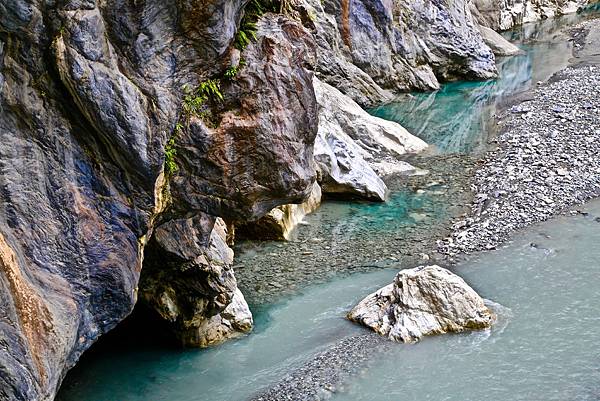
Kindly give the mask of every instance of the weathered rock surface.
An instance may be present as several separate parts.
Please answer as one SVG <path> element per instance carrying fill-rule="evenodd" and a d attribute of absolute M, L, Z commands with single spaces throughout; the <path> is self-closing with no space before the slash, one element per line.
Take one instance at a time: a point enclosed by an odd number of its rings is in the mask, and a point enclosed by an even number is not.
<path fill-rule="evenodd" d="M 485 0 L 474 0 L 471 4 L 471 9 L 475 17 L 480 24 L 495 30 L 507 30 L 513 27 L 524 23 L 531 22 L 556 16 L 575 12 L 580 8 L 596 1 L 594 0 Z"/>
<path fill-rule="evenodd" d="M 304 202 L 300 204 L 289 204 L 276 207 L 264 216 L 256 221 L 248 222 L 240 226 L 236 227 L 236 238 L 243 239 L 274 240 L 289 240 L 293 230 L 303 219 L 307 215 L 315 211 L 321 204 L 322 193 L 320 185 L 315 183 L 312 191 L 308 199 Z"/>
<path fill-rule="evenodd" d="M 140 299 L 156 311 L 163 319 L 171 324 L 174 333 L 185 346 L 203 346 L 212 345 L 252 330 L 252 317 L 242 294 L 239 292 L 231 265 L 233 261 L 233 252 L 226 243 L 227 231 L 225 223 L 211 215 L 199 214 L 193 218 L 172 220 L 156 228 L 153 236 L 146 248 L 144 270 L 140 284 Z"/>
<path fill-rule="evenodd" d="M 485 42 L 492 50 L 496 56 L 510 56 L 522 53 L 521 49 L 507 40 L 491 28 L 479 25 L 479 30 Z"/>
<path fill-rule="evenodd" d="M 413 343 L 425 336 L 445 333 L 488 328 L 493 323 L 494 315 L 487 307 L 481 297 L 458 276 L 443 268 L 433 265 L 403 270 L 398 273 L 393 283 L 368 296 L 355 307 L 348 315 L 349 320 L 365 325 L 381 335 L 398 342 Z"/>
<path fill-rule="evenodd" d="M 317 67 L 320 79 L 334 86 L 364 107 L 390 99 L 387 91 L 426 90 L 437 89 L 440 81 L 462 78 L 473 79 L 488 79 L 496 76 L 495 60 L 492 52 L 484 42 L 474 22 L 467 1 L 415 1 L 397 0 L 391 1 L 305 0 L 304 6 L 312 22 L 304 24 L 312 27 L 317 40 L 319 61 Z"/>
<path fill-rule="evenodd" d="M 189 130 L 181 133 L 177 140 L 177 161 L 187 167 L 177 172 L 171 181 L 171 191 L 176 207 L 203 211 L 230 219 L 241 220 L 258 218 L 282 203 L 301 202 L 310 195 L 315 178 L 312 147 L 318 126 L 317 106 L 312 85 L 312 74 L 307 69 L 313 66 L 316 58 L 314 41 L 301 25 L 282 16 L 268 14 L 257 23 L 256 40 L 247 47 L 242 55 L 246 61 L 236 78 L 222 87 L 224 102 L 218 106 L 213 118 L 221 121 L 216 128 L 211 128 L 200 118 L 192 117 Z"/>
<path fill-rule="evenodd" d="M 313 82 L 319 109 L 319 126 L 318 135 L 315 145 L 315 159 L 317 163 L 318 178 L 325 194 L 363 198 L 373 200 L 385 200 L 386 187 L 374 169 L 386 174 L 396 172 L 408 171 L 413 169 L 408 163 L 398 160 L 399 156 L 424 150 L 428 146 L 425 142 L 412 135 L 398 124 L 371 116 L 352 100 L 333 87 L 314 78 Z"/>
<path fill-rule="evenodd" d="M 218 128 L 209 128 L 196 119 L 177 141 L 177 172 L 167 187 L 163 171 L 165 145 L 180 118 L 184 83 L 192 87 L 229 67 L 233 37 L 241 18 L 242 0 L 210 0 L 200 5 L 195 2 L 128 2 L 113 0 L 107 2 L 81 1 L 57 2 L 1 2 L 0 7 L 0 282 L 0 398 L 4 400 L 51 400 L 67 370 L 74 365 L 83 351 L 130 313 L 137 299 L 140 274 L 147 283 L 157 283 L 153 272 L 162 278 L 161 286 L 139 287 L 140 293 L 158 295 L 147 300 L 171 320 L 185 343 L 208 344 L 249 328 L 251 320 L 226 259 L 229 254 L 216 252 L 208 222 L 194 226 L 206 249 L 191 239 L 173 245 L 171 236 L 183 222 L 203 216 L 210 222 L 220 216 L 239 219 L 254 218 L 280 204 L 303 201 L 310 193 L 315 177 L 313 146 L 318 118 L 310 68 L 315 58 L 312 38 L 299 24 L 271 14 L 258 24 L 257 40 L 243 52 L 249 63 L 234 81 L 223 86 L 224 103 L 213 111 L 221 120 Z M 156 241 L 161 260 L 177 274 L 161 276 L 157 269 L 141 269 L 151 258 L 143 258 L 147 241 Z M 152 235 L 155 229 L 162 235 L 160 240 Z"/>

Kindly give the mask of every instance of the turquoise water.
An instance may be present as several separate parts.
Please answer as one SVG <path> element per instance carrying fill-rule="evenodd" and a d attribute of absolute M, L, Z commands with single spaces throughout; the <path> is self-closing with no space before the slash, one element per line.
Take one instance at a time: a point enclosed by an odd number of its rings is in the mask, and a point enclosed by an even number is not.
<path fill-rule="evenodd" d="M 483 296 L 492 299 L 500 320 L 492 330 L 456 335 L 448 335 L 429 338 L 415 345 L 398 345 L 392 348 L 358 378 L 334 396 L 339 400 L 498 400 L 597 400 L 600 396 L 600 290 L 600 224 L 595 218 L 600 215 L 600 201 L 588 205 L 589 216 L 562 217 L 531 229 L 516 237 L 511 244 L 494 252 L 481 255 L 463 263 L 455 270 Z M 344 338 L 365 330 L 346 321 L 342 316 L 362 297 L 392 280 L 395 270 L 384 270 L 355 276 L 306 289 L 302 294 L 284 302 L 256 311 L 257 328 L 252 335 L 209 350 L 176 351 L 167 349 L 118 349 L 107 347 L 98 349 L 71 374 L 58 399 L 62 401 L 166 401 L 243 400 L 301 365 L 316 353 Z"/>
<path fill-rule="evenodd" d="M 326 285 L 313 287 L 292 299 L 253 311 L 256 325 L 252 335 L 207 350 L 176 350 L 164 345 L 152 343 L 140 346 L 148 332 L 143 330 L 128 334 L 138 338 L 126 343 L 108 340 L 92 351 L 68 377 L 57 399 L 61 401 L 205 401 L 242 400 L 252 395 L 259 389 L 277 380 L 290 370 L 299 366 L 311 356 L 345 337 L 362 332 L 361 328 L 344 319 L 344 314 L 366 294 L 391 281 L 396 271 L 388 269 L 371 274 L 356 275 L 343 280 L 337 280 Z"/>
<path fill-rule="evenodd" d="M 344 400 L 600 400 L 599 310 L 600 226 L 592 217 L 565 218 L 528 230 L 507 247 L 475 258 L 458 267 L 458 272 L 483 295 L 496 302 L 501 322 L 490 331 L 430 338 L 414 346 L 398 346 L 334 397 Z M 129 340 L 124 339 L 118 329 L 90 351 L 68 376 L 57 399 L 63 401 L 160 401 L 243 400 L 300 366 L 312 356 L 348 336 L 363 332 L 361 328 L 346 321 L 343 316 L 362 297 L 392 280 L 397 267 L 356 275 L 305 288 L 287 300 L 253 309 L 257 327 L 251 335 L 208 350 L 180 350 L 153 339 L 159 327 L 146 327 L 128 332 Z M 524 28 L 512 33 L 528 54 L 500 61 L 501 77 L 498 81 L 481 83 L 454 83 L 433 94 L 420 94 L 373 111 L 378 115 L 399 121 L 437 147 L 440 153 L 481 151 L 491 129 L 490 120 L 497 105 L 561 68 L 568 62 L 569 44 L 554 36 L 556 26 L 565 23 L 555 21 Z M 372 243 L 360 243 L 377 251 L 378 233 L 396 233 L 400 245 L 407 229 L 445 216 L 450 205 L 441 205 L 437 198 L 442 188 L 433 185 L 424 192 L 396 191 L 388 204 L 325 204 L 321 211 L 309 218 L 310 226 L 302 227 L 304 237 L 320 235 L 323 230 L 328 231 L 329 246 L 344 244 L 349 250 L 357 238 L 371 237 Z M 600 203 L 590 205 L 591 213 L 600 217 Z"/>
<path fill-rule="evenodd" d="M 438 91 L 430 93 L 414 93 L 401 96 L 394 102 L 372 109 L 371 113 L 379 117 L 398 122 L 411 132 L 432 145 L 438 153 L 471 153 L 483 150 L 490 133 L 494 132 L 494 122 L 493 117 L 499 104 L 508 101 L 515 95 L 529 89 L 538 82 L 548 79 L 551 75 L 567 66 L 572 55 L 572 45 L 559 31 L 585 18 L 596 16 L 600 13 L 600 6 L 597 5 L 578 15 L 569 15 L 556 19 L 528 25 L 503 34 L 523 50 L 525 54 L 497 59 L 499 77 L 496 81 L 480 82 L 458 82 L 446 84 Z"/>
<path fill-rule="evenodd" d="M 499 324 L 489 331 L 429 338 L 415 346 L 395 346 L 370 369 L 336 396 L 333 400 L 412 400 L 501 401 L 505 400 L 584 401 L 600 400 L 600 290 L 600 248 L 600 223 L 592 217 L 561 217 L 552 222 L 534 228 L 519 236 L 508 246 L 495 252 L 482 255 L 459 266 L 456 271 L 482 295 L 502 305 L 496 307 L 500 316 Z M 596 201 L 588 208 L 594 216 L 600 216 L 600 202 Z"/>

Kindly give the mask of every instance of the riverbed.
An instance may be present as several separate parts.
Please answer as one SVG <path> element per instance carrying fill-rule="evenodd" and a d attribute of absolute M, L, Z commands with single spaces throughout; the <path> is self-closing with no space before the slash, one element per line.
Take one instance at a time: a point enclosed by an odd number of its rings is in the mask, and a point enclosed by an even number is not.
<path fill-rule="evenodd" d="M 401 122 L 435 146 L 433 154 L 416 161 L 431 174 L 409 178 L 399 178 L 389 186 L 394 190 L 387 204 L 328 202 L 307 220 L 290 243 L 244 243 L 238 246 L 236 273 L 253 309 L 257 327 L 251 335 L 208 350 L 182 350 L 154 338 L 152 327 L 114 333 L 88 352 L 66 380 L 57 400 L 125 400 L 239 400 L 253 396 L 347 338 L 365 334 L 365 330 L 344 320 L 345 313 L 366 294 L 390 282 L 397 270 L 428 258 L 448 222 L 464 211 L 470 170 L 494 133 L 493 116 L 500 105 L 568 64 L 572 44 L 558 31 L 584 17 L 569 16 L 559 20 L 529 25 L 508 34 L 527 51 L 524 55 L 500 61 L 501 79 L 483 83 L 454 83 L 433 94 L 416 94 L 372 113 Z M 600 203 L 594 202 L 587 206 L 587 215 L 564 216 L 516 235 L 511 243 L 494 252 L 476 255 L 455 267 L 455 271 L 484 296 L 492 300 L 501 320 L 489 331 L 429 338 L 414 346 L 380 347 L 375 362 L 345 385 L 336 387 L 333 399 L 364 400 L 410 399 L 419 400 L 510 400 L 598 400 L 600 384 L 598 345 L 594 331 L 600 319 L 596 311 L 600 252 L 595 246 L 600 238 Z"/>

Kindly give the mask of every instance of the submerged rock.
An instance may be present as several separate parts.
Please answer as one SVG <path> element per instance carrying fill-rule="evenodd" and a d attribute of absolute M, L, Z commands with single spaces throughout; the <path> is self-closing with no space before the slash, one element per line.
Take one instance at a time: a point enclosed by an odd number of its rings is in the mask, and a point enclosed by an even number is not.
<path fill-rule="evenodd" d="M 482 329 L 490 327 L 495 317 L 479 295 L 458 276 L 434 264 L 400 271 L 393 282 L 365 298 L 347 315 L 350 320 L 364 325 L 393 341 L 411 343 L 416 342 L 424 336 L 477 329 Z"/>

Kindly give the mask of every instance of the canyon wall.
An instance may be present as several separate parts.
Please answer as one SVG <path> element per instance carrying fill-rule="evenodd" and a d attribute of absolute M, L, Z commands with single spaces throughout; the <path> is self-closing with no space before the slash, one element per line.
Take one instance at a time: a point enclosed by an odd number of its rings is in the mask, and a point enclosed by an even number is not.
<path fill-rule="evenodd" d="M 359 155 L 371 171 L 397 161 L 398 155 L 423 149 L 426 145 L 395 127 L 396 138 L 356 110 L 391 99 L 395 91 L 438 88 L 441 81 L 456 79 L 486 79 L 495 77 L 494 55 L 481 37 L 467 1 L 317 0 L 293 1 L 284 14 L 267 13 L 250 22 L 246 0 L 107 1 L 81 0 L 4 0 L 0 5 L 0 394 L 2 400 L 52 400 L 65 373 L 96 340 L 126 317 L 140 298 L 166 320 L 184 345 L 207 346 L 251 330 L 252 319 L 231 269 L 230 228 L 239 223 L 256 220 L 278 206 L 308 200 L 317 178 L 327 188 L 339 191 L 328 172 L 338 168 L 349 175 Z M 315 162 L 315 138 L 334 138 L 339 149 L 358 149 L 335 158 L 328 170 Z M 324 92 L 340 97 L 338 113 L 354 113 L 352 119 L 330 118 L 328 125 L 318 122 L 334 113 L 325 101 L 318 103 L 313 82 Z M 344 121 L 367 128 L 358 136 L 350 135 Z M 378 163 L 383 154 L 397 158 L 385 164 Z M 378 137 L 398 152 L 384 151 Z M 382 199 L 385 189 L 380 188 L 376 196 Z M 249 41 L 239 38 L 244 29 Z"/>

